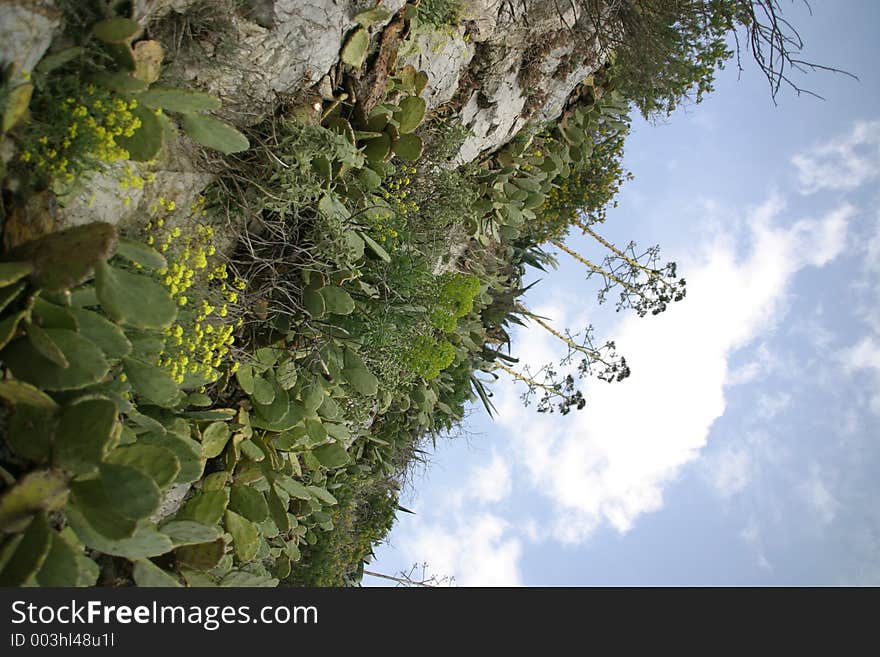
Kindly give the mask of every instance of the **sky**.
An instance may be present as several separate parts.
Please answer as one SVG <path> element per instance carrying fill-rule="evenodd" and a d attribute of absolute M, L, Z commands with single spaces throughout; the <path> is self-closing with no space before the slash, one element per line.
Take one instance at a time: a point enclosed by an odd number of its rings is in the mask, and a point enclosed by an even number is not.
<path fill-rule="evenodd" d="M 804 39 L 808 59 L 850 71 L 861 79 L 815 72 L 798 80 L 826 100 L 781 91 L 774 106 L 764 77 L 745 59 L 742 74 L 732 64 L 718 74 L 715 92 L 698 105 L 682 109 L 659 125 L 635 119 L 624 162 L 636 177 L 624 187 L 602 230 L 616 244 L 661 245 L 663 260 L 674 260 L 688 283 L 687 298 L 660 315 L 642 318 L 595 302 L 596 282 L 585 280 L 585 269 L 560 252 L 558 270 L 544 275 L 524 302 L 559 327 L 575 329 L 592 323 L 598 338 L 615 340 L 633 373 L 620 383 L 587 382 L 585 410 L 542 416 L 519 402 L 522 388 L 507 380 L 495 386 L 496 419 L 474 406 L 458 435 L 439 441 L 428 466 L 413 473 L 401 502 L 415 514 L 402 514 L 369 570 L 393 575 L 424 563 L 426 576 L 449 577 L 456 586 L 880 585 L 880 345 L 880 77 L 875 29 L 880 23 L 880 4 L 871 0 L 813 0 L 811 17 L 801 3 L 781 3 Z M 539 365 L 562 356 L 558 342 L 538 326 L 516 333 L 513 352 L 522 362 Z M 587 256 L 602 257 L 587 237 L 572 237 L 567 243 Z M 367 576 L 364 585 L 389 584 Z"/>

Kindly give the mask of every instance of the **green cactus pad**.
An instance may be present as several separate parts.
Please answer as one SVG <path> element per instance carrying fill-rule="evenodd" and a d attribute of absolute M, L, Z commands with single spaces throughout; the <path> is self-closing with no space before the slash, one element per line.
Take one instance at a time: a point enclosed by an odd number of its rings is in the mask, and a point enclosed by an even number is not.
<path fill-rule="evenodd" d="M 136 585 L 140 587 L 180 587 L 181 585 L 178 579 L 149 560 L 142 559 L 135 561 L 132 573 L 132 577 Z"/>
<path fill-rule="evenodd" d="M 11 255 L 18 260 L 31 260 L 34 269 L 30 277 L 35 285 L 48 291 L 61 291 L 73 288 L 91 278 L 96 262 L 110 258 L 115 251 L 117 236 L 115 228 L 110 223 L 96 222 L 62 230 L 22 244 L 12 251 Z"/>
<path fill-rule="evenodd" d="M 67 499 L 67 475 L 60 470 L 50 469 L 30 472 L 5 491 L 0 498 L 0 531 L 9 532 L 21 531 L 29 518 L 38 511 L 51 512 L 63 507 Z"/>
<path fill-rule="evenodd" d="M 32 263 L 28 261 L 21 261 L 19 262 L 0 262 L 0 286 L 5 286 L 10 285 L 18 281 L 28 275 L 33 271 L 34 267 Z"/>
<path fill-rule="evenodd" d="M 179 509 L 175 517 L 178 520 L 189 520 L 208 525 L 214 525 L 220 522 L 228 506 L 230 495 L 228 487 L 217 490 L 203 491 L 190 499 Z"/>
<path fill-rule="evenodd" d="M 179 396 L 179 387 L 167 370 L 151 363 L 126 356 L 123 360 L 124 371 L 136 395 L 162 407 L 171 407 L 175 406 Z"/>
<path fill-rule="evenodd" d="M 39 512 L 33 518 L 19 540 L 12 554 L 6 561 L 0 573 L 0 586 L 21 586 L 38 573 L 50 550 L 52 542 L 51 532 L 44 512 Z"/>
<path fill-rule="evenodd" d="M 203 430 L 201 438 L 202 450 L 203 456 L 207 459 L 214 458 L 220 455 L 228 442 L 230 436 L 230 432 L 227 422 L 218 421 L 210 424 Z"/>
<path fill-rule="evenodd" d="M 257 555 L 259 549 L 260 535 L 257 526 L 242 516 L 228 509 L 224 515 L 224 522 L 226 530 L 230 533 L 233 539 L 233 546 L 235 555 L 238 561 L 243 563 L 253 560 Z"/>
<path fill-rule="evenodd" d="M 107 357 L 115 359 L 127 356 L 132 350 L 132 345 L 119 326 L 109 321 L 98 313 L 81 308 L 72 307 L 65 310 L 74 318 L 79 329 L 79 333 L 90 340 L 103 351 Z"/>
<path fill-rule="evenodd" d="M 345 466 L 350 462 L 350 458 L 344 447 L 336 443 L 324 445 L 312 450 L 312 453 L 321 465 L 329 469 L 336 469 Z"/>
<path fill-rule="evenodd" d="M 54 440 L 54 458 L 56 465 L 76 474 L 87 474 L 95 470 L 104 459 L 110 448 L 114 433 L 114 428 L 117 422 L 117 411 L 114 403 L 107 399 L 88 399 L 64 408 L 60 414 Z"/>
<path fill-rule="evenodd" d="M 405 161 L 414 162 L 418 160 L 422 154 L 424 145 L 422 139 L 417 135 L 410 133 L 400 134 L 400 137 L 393 144 L 393 150 L 396 155 Z"/>
<path fill-rule="evenodd" d="M 123 135 L 116 138 L 117 144 L 129 152 L 129 159 L 139 162 L 148 162 L 156 158 L 164 143 L 164 131 L 159 119 L 154 112 L 145 106 L 140 105 L 131 111 L 133 115 L 141 121 L 140 127 L 129 137 Z"/>
<path fill-rule="evenodd" d="M 426 111 L 426 101 L 421 97 L 410 95 L 401 100 L 399 104 L 399 110 L 394 113 L 393 117 L 399 124 L 398 130 L 401 135 L 413 132 L 417 128 L 424 118 Z"/>
<path fill-rule="evenodd" d="M 175 547 L 187 545 L 192 545 L 211 542 L 216 540 L 221 537 L 222 532 L 217 524 L 213 524 L 209 525 L 194 521 L 184 520 L 173 520 L 160 526 L 159 531 L 170 537 Z"/>
<path fill-rule="evenodd" d="M 68 368 L 63 368 L 43 357 L 27 339 L 19 338 L 8 345 L 0 355 L 15 377 L 30 383 L 44 390 L 64 390 L 81 388 L 98 382 L 109 372 L 109 365 L 100 349 L 92 342 L 76 332 L 64 329 L 46 329 L 45 332 L 61 351 L 69 364 Z"/>
<path fill-rule="evenodd" d="M 353 299 L 343 288 L 335 286 L 325 286 L 318 291 L 323 298 L 325 306 L 327 312 L 339 315 L 346 315 L 350 314 L 354 311 L 355 305 Z"/>
<path fill-rule="evenodd" d="M 344 63 L 356 68 L 360 68 L 364 64 L 369 47 L 370 41 L 369 33 L 364 28 L 358 27 L 347 39 L 340 53 L 340 58 Z"/>
<path fill-rule="evenodd" d="M 195 114 L 184 114 L 181 119 L 182 126 L 189 136 L 202 145 L 228 155 L 246 150 L 250 147 L 248 139 L 240 132 L 232 126 L 220 120 L 207 116 Z"/>
<path fill-rule="evenodd" d="M 106 43 L 116 44 L 117 43 L 128 43 L 139 35 L 141 31 L 140 25 L 133 20 L 121 17 L 114 17 L 99 22 L 93 25 L 92 29 L 92 33 L 97 39 Z"/>
<path fill-rule="evenodd" d="M 159 109 L 186 114 L 221 109 L 221 101 L 212 95 L 201 92 L 170 87 L 153 86 L 148 90 L 138 96 L 139 102 L 152 109 Z"/>
<path fill-rule="evenodd" d="M 77 585 L 80 577 L 78 556 L 73 547 L 56 532 L 51 532 L 51 545 L 48 553 L 35 579 L 38 584 L 43 587 L 72 587 Z"/>
<path fill-rule="evenodd" d="M 268 509 L 266 499 L 263 494 L 251 487 L 240 485 L 235 485 L 231 487 L 230 495 L 229 508 L 249 520 L 258 523 L 263 522 L 268 516 Z"/>
<path fill-rule="evenodd" d="M 109 463 L 133 467 L 150 476 L 159 488 L 164 488 L 173 482 L 180 472 L 180 465 L 176 456 L 169 449 L 156 445 L 137 442 L 133 444 L 119 447 L 112 451 L 105 460 Z"/>
<path fill-rule="evenodd" d="M 97 263 L 95 270 L 96 293 L 103 309 L 115 321 L 146 329 L 164 329 L 171 325 L 177 316 L 177 307 L 166 289 L 160 284 L 147 276 L 133 273 L 111 266 L 102 261 Z"/>

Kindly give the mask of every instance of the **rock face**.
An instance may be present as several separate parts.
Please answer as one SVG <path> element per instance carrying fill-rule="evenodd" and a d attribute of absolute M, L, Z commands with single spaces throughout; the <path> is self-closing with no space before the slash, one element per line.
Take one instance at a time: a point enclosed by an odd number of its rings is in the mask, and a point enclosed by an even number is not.
<path fill-rule="evenodd" d="M 14 62 L 19 72 L 31 72 L 49 46 L 55 30 L 60 26 L 60 14 L 50 0 L 0 0 L 0 64 L 5 65 Z"/>
<path fill-rule="evenodd" d="M 430 110 L 456 116 L 470 131 L 455 161 L 465 163 L 503 146 L 528 123 L 552 120 L 560 115 L 571 92 L 602 63 L 593 44 L 569 37 L 571 28 L 589 22 L 574 3 L 560 3 L 547 0 L 466 0 L 462 23 L 456 27 L 419 24 L 399 54 L 398 64 L 409 63 L 429 76 L 425 96 Z M 179 21 L 196 40 L 192 49 L 173 53 L 166 71 L 172 83 L 212 92 L 223 100 L 222 117 L 239 125 L 254 125 L 272 112 L 280 100 L 306 94 L 310 97 L 326 92 L 329 72 L 336 70 L 344 41 L 357 24 L 353 18 L 358 12 L 380 5 L 393 15 L 370 28 L 375 34 L 405 5 L 403 0 L 134 0 L 134 15 L 154 37 L 166 21 Z M 0 0 L 0 58 L 33 68 L 60 27 L 59 13 L 49 0 Z M 126 205 L 110 179 L 104 184 L 94 184 L 89 196 L 67 199 L 66 222 L 79 223 L 90 217 L 124 221 L 147 208 L 154 200 L 150 191 L 131 194 Z M 182 201 L 194 197 L 212 178 L 177 161 L 172 151 L 156 177 L 169 180 Z"/>

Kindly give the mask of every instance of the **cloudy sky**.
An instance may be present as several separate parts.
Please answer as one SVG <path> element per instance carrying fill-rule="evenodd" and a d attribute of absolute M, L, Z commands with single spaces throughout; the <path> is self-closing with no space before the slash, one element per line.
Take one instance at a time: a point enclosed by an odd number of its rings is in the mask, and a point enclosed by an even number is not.
<path fill-rule="evenodd" d="M 429 574 L 454 577 L 457 585 L 807 585 L 880 584 L 880 296 L 880 79 L 875 29 L 880 23 L 880 2 L 816 0 L 810 17 L 799 3 L 783 4 L 808 45 L 808 58 L 854 72 L 861 80 L 815 73 L 802 81 L 827 101 L 782 92 L 774 107 L 764 79 L 751 67 L 740 75 L 732 65 L 720 74 L 714 96 L 656 126 L 637 121 L 627 146 L 626 165 L 637 176 L 623 191 L 603 230 L 617 244 L 661 245 L 664 258 L 675 260 L 688 282 L 688 297 L 660 316 L 640 318 L 595 303 L 596 284 L 563 252 L 558 271 L 545 275 L 525 301 L 558 327 L 575 329 L 592 322 L 599 338 L 615 340 L 634 372 L 622 383 L 590 382 L 585 389 L 588 407 L 565 417 L 540 415 L 520 404 L 518 387 L 510 381 L 496 386 L 497 419 L 491 420 L 475 406 L 459 437 L 440 443 L 428 468 L 415 474 L 403 502 L 417 514 L 402 515 L 371 569 L 392 574 L 427 561 Z M 541 364 L 561 355 L 555 339 L 538 327 L 517 333 L 513 351 L 525 362 Z M 586 237 L 568 243 L 585 254 L 602 257 Z"/>

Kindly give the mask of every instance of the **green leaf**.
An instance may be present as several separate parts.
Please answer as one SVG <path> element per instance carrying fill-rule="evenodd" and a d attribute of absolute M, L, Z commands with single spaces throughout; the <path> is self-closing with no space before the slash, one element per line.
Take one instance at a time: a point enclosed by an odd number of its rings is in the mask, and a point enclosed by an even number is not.
<path fill-rule="evenodd" d="M 373 252 L 377 256 L 384 262 L 390 262 L 391 260 L 390 256 L 385 249 L 365 233 L 357 231 L 359 236 L 363 239 L 366 244 Z"/>
<path fill-rule="evenodd" d="M 18 281 L 28 275 L 33 271 L 34 267 L 32 263 L 28 261 L 22 261 L 20 262 L 0 262 L 0 286 L 5 286 L 10 285 Z"/>
<path fill-rule="evenodd" d="M 132 560 L 157 556 L 170 552 L 174 548 L 170 538 L 151 527 L 144 527 L 139 529 L 129 538 L 110 540 L 96 531 L 79 509 L 74 506 L 68 506 L 65 512 L 69 523 L 80 540 L 87 546 L 102 553 L 117 556 L 121 556 Z"/>
<path fill-rule="evenodd" d="M 150 476 L 159 488 L 164 488 L 173 482 L 179 473 L 180 465 L 175 455 L 169 449 L 155 445 L 140 443 L 136 443 L 116 448 L 107 456 L 106 461 L 113 464 L 133 467 Z"/>
<path fill-rule="evenodd" d="M 95 264 L 112 256 L 115 251 L 117 238 L 116 230 L 110 223 L 96 222 L 54 232 L 16 247 L 10 254 L 18 260 L 30 260 L 35 268 L 31 276 L 34 285 L 51 292 L 68 290 L 85 282 L 93 275 Z"/>
<path fill-rule="evenodd" d="M 49 411 L 54 411 L 59 407 L 53 399 L 37 388 L 25 382 L 9 379 L 10 380 L 0 381 L 0 397 L 2 397 L 14 405 L 24 405 L 37 407 L 45 409 Z"/>
<path fill-rule="evenodd" d="M 18 297 L 22 290 L 26 287 L 26 283 L 20 281 L 19 283 L 0 288 L 0 312 L 1 312 Z"/>
<path fill-rule="evenodd" d="M 425 100 L 421 97 L 410 95 L 401 100 L 399 104 L 399 110 L 394 113 L 394 118 L 399 124 L 399 131 L 401 135 L 413 132 L 419 125 L 422 121 L 425 115 L 427 106 Z"/>
<path fill-rule="evenodd" d="M 158 117 L 148 107 L 139 105 L 132 111 L 133 115 L 141 121 L 140 127 L 129 137 L 122 135 L 115 137 L 116 143 L 129 152 L 129 159 L 139 162 L 149 162 L 157 156 L 164 142 L 164 131 Z"/>
<path fill-rule="evenodd" d="M 139 442 L 164 447 L 174 454 L 180 465 L 180 470 L 174 482 L 179 484 L 190 483 L 201 478 L 205 463 L 201 453 L 201 445 L 194 440 L 170 432 L 165 434 L 150 432 L 139 436 Z"/>
<path fill-rule="evenodd" d="M 115 321 L 146 329 L 163 329 L 169 327 L 177 317 L 177 307 L 165 288 L 154 280 L 144 275 L 136 274 L 113 267 L 100 260 L 95 267 L 96 293 L 105 312 Z"/>
<path fill-rule="evenodd" d="M 28 82 L 17 86 L 8 91 L 6 95 L 2 119 L 2 133 L 5 133 L 12 128 L 25 116 L 32 97 L 34 86 Z"/>
<path fill-rule="evenodd" d="M 371 162 L 382 162 L 387 159 L 391 152 L 391 136 L 384 131 L 380 137 L 367 141 L 363 149 L 364 156 Z"/>
<path fill-rule="evenodd" d="M 274 486 L 270 486 L 266 496 L 268 513 L 278 530 L 282 532 L 287 532 L 290 528 L 290 522 L 287 511 L 287 505 L 281 499 Z"/>
<path fill-rule="evenodd" d="M 53 438 L 57 421 L 53 411 L 44 407 L 20 405 L 14 408 L 7 427 L 6 439 L 14 452 L 27 459 L 41 464 L 49 460 Z"/>
<path fill-rule="evenodd" d="M 132 350 L 132 345 L 120 327 L 109 321 L 98 313 L 82 308 L 71 307 L 67 309 L 78 325 L 79 332 L 100 348 L 107 357 L 117 359 L 128 355 Z"/>
<path fill-rule="evenodd" d="M 363 366 L 358 368 L 345 368 L 342 373 L 347 382 L 359 393 L 366 396 L 373 396 L 377 394 L 378 390 L 378 378 Z"/>
<path fill-rule="evenodd" d="M 18 479 L 12 487 L 6 489 L 0 497 L 0 531 L 9 532 L 21 531 L 27 525 L 23 524 L 34 514 L 42 510 L 50 512 L 63 507 L 67 499 L 67 476 L 59 470 L 37 470 L 29 473 Z"/>
<path fill-rule="evenodd" d="M 186 545 L 193 545 L 212 542 L 221 537 L 222 532 L 216 523 L 209 525 L 194 521 L 184 520 L 173 520 L 162 525 L 159 530 L 170 537 L 175 547 Z"/>
<path fill-rule="evenodd" d="M 108 399 L 88 399 L 74 404 L 63 409 L 60 415 L 54 441 L 54 460 L 58 466 L 76 474 L 87 474 L 93 471 L 104 459 L 110 448 L 117 417 L 116 405 Z"/>
<path fill-rule="evenodd" d="M 232 536 L 235 555 L 239 562 L 247 562 L 253 560 L 256 556 L 259 549 L 259 531 L 256 525 L 240 515 L 228 509 L 225 513 L 225 528 Z"/>
<path fill-rule="evenodd" d="M 123 361 L 124 371 L 135 393 L 139 396 L 159 406 L 166 407 L 171 407 L 175 406 L 179 396 L 179 387 L 168 371 L 156 365 L 127 356 Z"/>
<path fill-rule="evenodd" d="M 62 50 L 55 53 L 49 54 L 43 57 L 34 69 L 34 72 L 44 75 L 54 70 L 79 57 L 84 53 L 84 49 L 78 46 L 74 46 Z"/>
<path fill-rule="evenodd" d="M 89 76 L 89 80 L 102 87 L 111 91 L 122 94 L 133 94 L 146 91 L 148 86 L 145 82 L 133 77 L 128 72 L 119 71 L 117 72 L 97 72 Z"/>
<path fill-rule="evenodd" d="M 189 136 L 204 146 L 217 150 L 227 155 L 247 150 L 250 145 L 248 139 L 240 132 L 231 125 L 211 117 L 194 114 L 184 114 L 181 120 L 183 127 Z"/>
<path fill-rule="evenodd" d="M 167 267 L 167 262 L 164 256 L 154 249 L 141 241 L 120 237 L 118 241 L 116 255 L 120 256 L 131 262 L 150 269 L 161 269 Z"/>
<path fill-rule="evenodd" d="M 275 387 L 267 380 L 261 376 L 256 376 L 253 380 L 253 392 L 252 396 L 255 402 L 261 405 L 266 406 L 270 405 L 275 399 Z"/>
<path fill-rule="evenodd" d="M 29 322 L 25 322 L 25 333 L 32 346 L 38 353 L 58 366 L 62 368 L 68 368 L 69 364 L 60 348 L 56 345 L 45 331 L 38 326 Z"/>
<path fill-rule="evenodd" d="M 136 585 L 140 587 L 181 587 L 180 582 L 173 576 L 150 561 L 146 560 L 136 560 L 133 569 L 132 576 Z"/>
<path fill-rule="evenodd" d="M 307 490 L 316 498 L 326 505 L 334 505 L 338 504 L 337 499 L 324 488 L 312 485 L 307 487 Z"/>
<path fill-rule="evenodd" d="M 181 546 L 174 551 L 177 562 L 183 565 L 199 570 L 209 570 L 217 567 L 225 555 L 226 547 L 226 543 L 223 537 L 209 543 L 203 543 L 195 545 Z M 188 576 L 186 581 L 193 585 Z"/>
<path fill-rule="evenodd" d="M 306 486 L 295 480 L 289 477 L 278 477 L 275 482 L 286 492 L 292 497 L 303 500 L 309 500 L 313 497 Z"/>
<path fill-rule="evenodd" d="M 344 447 L 336 443 L 332 443 L 313 449 L 312 453 L 317 460 L 325 467 L 329 469 L 334 469 L 342 467 L 349 463 L 350 459 Z"/>
<path fill-rule="evenodd" d="M 80 576 L 77 552 L 56 532 L 51 532 L 51 545 L 48 553 L 39 571 L 36 575 L 36 582 L 42 587 L 72 587 L 77 585 Z"/>
<path fill-rule="evenodd" d="M 422 139 L 417 135 L 410 133 L 401 134 L 399 138 L 394 142 L 392 147 L 395 154 L 405 161 L 414 162 L 418 160 L 422 154 L 424 145 Z"/>
<path fill-rule="evenodd" d="M 189 520 L 210 526 L 219 523 L 228 506 L 230 496 L 228 487 L 217 490 L 209 490 L 203 491 L 186 502 L 178 511 L 175 517 L 178 520 Z"/>
<path fill-rule="evenodd" d="M 383 21 L 389 18 L 391 14 L 389 10 L 383 7 L 376 7 L 359 12 L 352 18 L 364 28 L 368 28 L 374 23 Z"/>
<path fill-rule="evenodd" d="M 230 495 L 229 508 L 251 521 L 257 523 L 263 522 L 268 516 L 268 509 L 266 499 L 263 494 L 251 487 L 240 485 L 235 485 L 231 487 Z"/>
<path fill-rule="evenodd" d="M 139 102 L 153 109 L 159 109 L 186 114 L 220 109 L 222 102 L 214 96 L 201 92 L 169 87 L 153 86 L 148 90 L 138 96 Z"/>
<path fill-rule="evenodd" d="M 78 331 L 78 326 L 70 308 L 64 307 L 48 301 L 42 297 L 35 297 L 34 302 L 33 313 L 39 318 L 41 326 L 46 329 L 67 329 L 73 331 Z"/>
<path fill-rule="evenodd" d="M 246 394 L 252 395 L 254 391 L 254 377 L 253 368 L 249 365 L 243 365 L 238 368 L 235 375 L 239 385 Z"/>
<path fill-rule="evenodd" d="M 118 540 L 132 537 L 138 524 L 135 520 L 119 512 L 117 505 L 117 501 L 107 496 L 106 488 L 99 479 L 85 480 L 75 481 L 70 484 L 72 502 L 80 512 L 90 527 L 96 532 L 107 539 Z M 88 544 L 84 537 L 80 535 L 81 539 Z M 69 512 L 70 506 L 65 510 Z"/>
<path fill-rule="evenodd" d="M 318 319 L 324 316 L 326 309 L 324 297 L 320 293 L 320 288 L 316 289 L 312 287 L 307 287 L 303 293 L 303 305 L 310 316 L 314 319 Z"/>
<path fill-rule="evenodd" d="M 352 313 L 355 307 L 353 299 L 343 288 L 335 286 L 325 286 L 318 291 L 323 298 L 325 306 L 327 312 L 339 315 L 347 315 Z"/>
<path fill-rule="evenodd" d="M 31 578 L 38 573 L 50 550 L 52 542 L 50 529 L 45 514 L 41 512 L 36 514 L 24 532 L 13 553 L 6 561 L 0 574 L 0 586 L 21 586 Z"/>
<path fill-rule="evenodd" d="M 99 467 L 101 483 L 104 487 L 107 497 L 112 500 L 116 510 L 127 517 L 137 520 L 149 517 L 158 510 L 161 502 L 161 495 L 158 487 L 155 482 L 150 476 L 139 469 L 125 465 L 120 465 L 113 463 L 102 463 Z"/>
<path fill-rule="evenodd" d="M 106 43 L 126 43 L 132 40 L 140 34 L 141 28 L 137 22 L 123 17 L 115 17 L 100 21 L 92 26 L 92 34 L 98 39 Z"/>
<path fill-rule="evenodd" d="M 340 58 L 344 63 L 356 68 L 360 68 L 364 64 L 369 47 L 370 39 L 368 32 L 359 26 L 347 39 L 341 51 Z"/>
<path fill-rule="evenodd" d="M 28 340 L 21 338 L 8 345 L 0 354 L 5 364 L 13 373 L 16 378 L 29 382 L 44 390 L 64 390 L 80 388 L 99 382 L 107 373 L 110 368 L 102 352 L 89 340 L 73 331 L 64 329 L 44 329 L 46 333 L 60 350 L 69 364 L 68 368 L 63 368 L 41 356 Z"/>
<path fill-rule="evenodd" d="M 219 421 L 211 423 L 202 433 L 202 440 L 201 438 L 203 456 L 206 458 L 213 458 L 221 454 L 226 446 L 230 436 L 230 432 L 227 423 Z"/>

